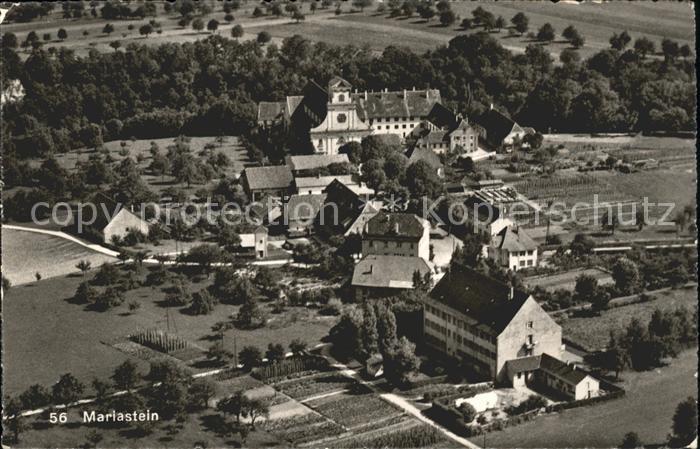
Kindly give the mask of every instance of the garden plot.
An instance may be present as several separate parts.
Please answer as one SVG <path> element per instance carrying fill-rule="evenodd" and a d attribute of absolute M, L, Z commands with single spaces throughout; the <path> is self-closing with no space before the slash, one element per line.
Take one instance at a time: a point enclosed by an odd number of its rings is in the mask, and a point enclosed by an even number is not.
<path fill-rule="evenodd" d="M 404 413 L 376 395 L 362 392 L 354 395 L 352 391 L 340 394 L 313 401 L 308 402 L 307 405 L 323 415 L 351 430 L 356 430 L 364 426 L 376 424 L 379 421 L 388 420 L 403 414 Z"/>
<path fill-rule="evenodd" d="M 292 380 L 284 381 L 273 384 L 274 388 L 291 397 L 298 400 L 344 390 L 350 387 L 357 382 L 339 373 L 320 373 L 314 375 Z"/>
<path fill-rule="evenodd" d="M 270 421 L 265 426 L 265 430 L 273 434 L 282 440 L 286 441 L 295 446 L 297 445 L 339 436 L 345 432 L 345 429 L 340 425 L 322 416 L 315 413 L 311 413 L 301 416 L 296 416 Z"/>
<path fill-rule="evenodd" d="M 592 276 L 598 281 L 598 285 L 607 285 L 615 283 L 610 273 L 598 268 L 582 268 L 559 273 L 548 275 L 533 276 L 524 279 L 525 284 L 530 288 L 539 287 L 551 291 L 561 289 L 573 291 L 577 278 L 582 275 Z"/>

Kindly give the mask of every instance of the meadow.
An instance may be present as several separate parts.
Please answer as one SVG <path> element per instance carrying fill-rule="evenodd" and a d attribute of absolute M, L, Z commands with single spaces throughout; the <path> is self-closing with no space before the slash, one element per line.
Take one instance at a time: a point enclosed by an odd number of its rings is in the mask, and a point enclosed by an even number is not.
<path fill-rule="evenodd" d="M 239 11 L 234 11 L 235 21 L 227 25 L 220 3 L 213 2 L 213 12 L 204 17 L 205 22 L 212 18 L 221 22 L 217 33 L 229 37 L 232 25 L 239 24 L 246 30 L 242 40 L 254 39 L 257 33 L 264 30 L 271 34 L 275 43 L 294 34 L 300 34 L 312 40 L 336 44 L 368 45 L 371 49 L 380 52 L 387 46 L 401 44 L 419 52 L 429 50 L 446 43 L 454 36 L 465 33 L 459 26 L 462 18 L 471 17 L 472 10 L 480 6 L 498 16 L 503 16 L 509 26 L 510 17 L 521 11 L 530 18 L 529 30 L 534 32 L 545 23 L 551 23 L 558 37 L 547 48 L 555 57 L 569 45 L 562 41 L 560 35 L 567 25 L 574 25 L 585 38 L 586 42 L 580 52 L 583 58 L 608 47 L 611 35 L 627 29 L 634 39 L 644 36 L 655 42 L 658 50 L 662 38 L 667 37 L 692 46 L 694 39 L 692 6 L 686 2 L 583 3 L 568 2 L 550 3 L 510 1 L 488 2 L 451 2 L 453 10 L 460 19 L 453 25 L 444 28 L 436 18 L 428 22 L 418 16 L 390 18 L 387 13 L 376 13 L 376 5 L 351 13 L 352 8 L 349 2 L 341 5 L 342 14 L 335 16 L 333 8 L 311 12 L 307 3 L 299 4 L 306 19 L 298 25 L 287 16 L 252 18 L 252 10 L 258 3 L 246 2 Z M 147 37 L 139 35 L 138 28 L 148 20 L 112 21 L 116 31 L 108 35 L 101 32 L 106 21 L 100 18 L 62 19 L 57 9 L 48 20 L 22 24 L 7 24 L 6 29 L 21 35 L 35 29 L 40 35 L 48 31 L 54 38 L 46 46 L 68 46 L 81 55 L 93 49 L 103 52 L 113 51 L 109 46 L 110 41 L 119 40 L 123 47 L 132 42 L 154 44 L 169 42 L 189 42 L 207 37 L 210 33 L 179 27 L 177 13 L 166 13 L 159 7 L 157 20 L 161 23 L 161 33 L 154 33 Z M 522 52 L 532 41 L 526 36 L 514 36 L 504 29 L 491 34 L 505 47 L 516 52 Z M 62 27 L 68 31 L 68 39 L 62 42 L 55 39 L 57 31 Z"/>

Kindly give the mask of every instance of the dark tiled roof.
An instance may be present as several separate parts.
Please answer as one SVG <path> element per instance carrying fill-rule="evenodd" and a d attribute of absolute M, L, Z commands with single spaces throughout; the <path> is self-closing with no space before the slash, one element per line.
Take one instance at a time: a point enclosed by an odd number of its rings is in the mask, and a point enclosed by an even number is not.
<path fill-rule="evenodd" d="M 278 118 L 284 114 L 285 104 L 284 102 L 260 102 L 258 106 L 258 121 L 269 121 L 274 120 Z"/>
<path fill-rule="evenodd" d="M 537 249 L 537 245 L 527 233 L 526 231 L 515 227 L 507 226 L 493 237 L 490 245 L 499 249 L 504 249 L 510 252 L 524 251 Z"/>
<path fill-rule="evenodd" d="M 310 219 L 316 217 L 322 206 L 326 198 L 326 194 L 311 194 L 301 195 L 294 194 L 290 198 L 287 204 L 287 210 L 289 220 L 305 219 Z"/>
<path fill-rule="evenodd" d="M 540 355 L 514 359 L 507 362 L 508 370 L 514 373 L 523 372 L 534 371 L 538 369 L 561 378 L 570 384 L 576 385 L 591 374 L 573 364 L 569 364 L 547 354 L 544 353 Z"/>
<path fill-rule="evenodd" d="M 424 231 L 424 227 L 420 219 L 413 214 L 403 213 L 391 213 L 381 212 L 369 220 L 366 226 L 365 234 L 371 236 L 389 236 L 409 238 L 422 238 Z"/>
<path fill-rule="evenodd" d="M 443 166 L 439 156 L 429 148 L 423 148 L 415 147 L 408 152 L 408 166 L 420 160 L 424 161 L 436 170 L 442 168 Z"/>
<path fill-rule="evenodd" d="M 452 111 L 441 104 L 435 104 L 426 118 L 429 122 L 441 129 L 453 129 L 457 124 L 458 120 L 456 114 Z"/>
<path fill-rule="evenodd" d="M 464 202 L 467 214 L 471 217 L 476 213 L 480 221 L 489 224 L 500 218 L 501 214 L 500 208 L 474 195 L 470 195 Z"/>
<path fill-rule="evenodd" d="M 293 176 L 291 170 L 287 165 L 282 166 L 250 167 L 244 169 L 243 175 L 251 190 L 262 190 L 285 189 L 290 187 L 293 180 Z"/>
<path fill-rule="evenodd" d="M 367 92 L 365 97 L 365 92 L 353 93 L 352 97 L 356 104 L 359 116 L 365 121 L 376 118 L 397 117 L 424 117 L 428 115 L 435 104 L 441 102 L 440 90 L 430 89 L 428 90 L 414 90 L 383 92 Z"/>
<path fill-rule="evenodd" d="M 487 141 L 493 145 L 500 145 L 505 137 L 508 135 L 517 124 L 511 119 L 502 113 L 495 109 L 489 109 L 478 118 L 477 123 L 485 129 Z"/>
<path fill-rule="evenodd" d="M 488 327 L 498 334 L 504 330 L 529 297 L 525 292 L 514 290 L 511 298 L 511 287 L 474 270 L 462 267 L 452 267 L 441 279 L 430 294 L 431 298 L 475 320 L 479 323 Z"/>
<path fill-rule="evenodd" d="M 347 154 L 335 154 L 331 155 L 319 154 L 317 155 L 311 155 L 289 156 L 286 159 L 286 164 L 290 166 L 293 171 L 311 170 L 317 168 L 326 167 L 335 163 L 350 163 Z"/>
<path fill-rule="evenodd" d="M 369 255 L 364 258 L 356 265 L 353 273 L 352 284 L 354 286 L 393 288 L 413 288 L 413 275 L 417 270 L 422 276 L 431 271 L 430 268 L 422 258 L 416 257 L 399 256 Z"/>
<path fill-rule="evenodd" d="M 352 180 L 352 175 L 331 175 L 327 176 L 299 177 L 295 178 L 295 184 L 298 189 L 321 187 L 325 188 L 332 182 L 336 180 L 348 186 L 355 185 L 358 184 Z"/>

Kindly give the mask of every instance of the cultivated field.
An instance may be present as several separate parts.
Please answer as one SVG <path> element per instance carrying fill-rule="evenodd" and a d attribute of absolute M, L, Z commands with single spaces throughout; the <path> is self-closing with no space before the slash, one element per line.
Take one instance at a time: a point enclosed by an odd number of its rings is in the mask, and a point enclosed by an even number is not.
<path fill-rule="evenodd" d="M 166 328 L 189 342 L 193 347 L 207 349 L 212 343 L 212 327 L 215 323 L 228 320 L 237 313 L 238 306 L 219 304 L 211 314 L 194 316 L 181 312 L 179 308 L 164 308 L 165 293 L 160 288 L 142 287 L 125 292 L 125 304 L 105 312 L 94 311 L 83 305 L 73 303 L 72 298 L 82 277 L 69 276 L 51 279 L 11 289 L 5 293 L 3 304 L 3 340 L 5 352 L 4 387 L 8 394 L 18 393 L 35 383 L 50 385 L 62 374 L 69 372 L 88 384 L 94 376 L 105 378 L 111 375 L 112 369 L 130 356 L 110 345 L 138 329 Z M 312 346 L 317 344 L 335 322 L 336 318 L 318 315 L 316 311 L 303 308 L 290 308 L 282 314 L 271 314 L 268 327 L 251 331 L 235 329 L 225 332 L 224 346 L 232 352 L 235 344 L 238 350 L 247 345 L 254 345 L 264 350 L 270 342 L 286 345 L 297 337 Z M 137 311 L 130 314 L 126 305 L 133 298 L 142 305 Z M 192 293 L 205 288 L 210 280 L 192 284 Z"/>
<path fill-rule="evenodd" d="M 88 260 L 95 268 L 106 262 L 114 262 L 115 258 L 99 253 L 72 241 L 55 236 L 26 231 L 2 228 L 2 274 L 15 286 L 36 281 L 35 273 L 39 273 L 43 279 L 59 276 L 63 276 L 79 271 L 75 266 L 81 260 Z"/>
<path fill-rule="evenodd" d="M 498 448 L 589 447 L 604 448 L 617 447 L 626 433 L 635 431 L 645 445 L 664 444 L 671 428 L 673 414 L 678 403 L 689 396 L 697 397 L 697 380 L 694 376 L 697 370 L 698 360 L 696 350 L 692 349 L 682 353 L 667 366 L 647 372 L 624 372 L 622 385 L 627 393 L 621 398 L 594 405 L 568 410 L 561 413 L 539 417 L 529 422 L 501 431 L 486 434 L 485 440 L 487 447 Z M 472 439 L 474 443 L 482 445 L 485 439 L 481 435 Z"/>
<path fill-rule="evenodd" d="M 419 52 L 433 49 L 465 31 L 459 28 L 461 18 L 470 17 L 473 9 L 480 5 L 497 16 L 503 16 L 508 24 L 511 17 L 521 10 L 530 18 L 529 31 L 535 31 L 545 23 L 550 23 L 555 29 L 559 40 L 562 29 L 571 24 L 578 28 L 587 41 L 580 51 L 584 57 L 609 47 L 608 40 L 612 34 L 626 29 L 634 38 L 645 36 L 654 41 L 659 49 L 661 39 L 667 37 L 692 46 L 694 39 L 693 13 L 689 3 L 662 3 L 640 2 L 619 4 L 613 3 L 546 3 L 513 1 L 479 2 L 452 2 L 452 8 L 460 18 L 453 26 L 442 27 L 436 18 L 428 22 L 415 15 L 411 18 L 389 18 L 387 14 L 376 14 L 376 5 L 350 14 L 351 4 L 342 3 L 343 14 L 335 16 L 332 9 L 310 13 L 307 4 L 299 5 L 307 19 L 298 25 L 288 17 L 275 18 L 271 17 L 251 18 L 252 8 L 258 4 L 250 1 L 239 11 L 234 11 L 235 21 L 226 25 L 220 3 L 213 2 L 214 11 L 202 19 L 214 18 L 220 22 L 218 33 L 229 37 L 232 24 L 241 24 L 246 32 L 242 39 L 252 39 L 260 31 L 268 31 L 276 44 L 282 38 L 297 34 L 326 43 L 365 45 L 378 52 L 398 42 Z M 148 20 L 112 21 L 116 29 L 110 36 L 101 33 L 105 20 L 89 18 L 65 20 L 60 18 L 60 11 L 54 12 L 51 20 L 24 24 L 9 24 L 3 27 L 22 36 L 33 29 L 39 33 L 50 32 L 55 40 L 58 28 L 63 27 L 69 32 L 66 42 L 52 41 L 47 46 L 65 45 L 84 55 L 91 48 L 104 52 L 114 51 L 107 45 L 114 40 L 120 40 L 123 47 L 132 42 L 155 44 L 167 42 L 189 42 L 207 37 L 207 32 L 196 33 L 190 28 L 179 28 L 177 14 L 167 14 L 159 7 L 157 20 L 161 23 L 161 34 L 154 33 L 147 38 L 139 35 L 137 28 Z M 506 29 L 491 34 L 507 48 L 520 53 L 532 42 L 525 36 L 511 36 Z M 558 40 L 548 46 L 554 57 L 569 45 Z M 135 25 L 132 30 L 127 29 L 129 24 Z"/>
<path fill-rule="evenodd" d="M 561 321 L 563 335 L 574 341 L 584 344 L 588 347 L 602 349 L 607 345 L 611 331 L 622 332 L 633 318 L 638 318 L 645 327 L 656 307 L 663 310 L 669 309 L 674 310 L 679 307 L 685 307 L 690 311 L 697 307 L 697 287 L 666 291 L 655 294 L 655 300 L 647 302 L 628 305 L 609 309 L 599 316 L 587 317 L 574 317 Z"/>

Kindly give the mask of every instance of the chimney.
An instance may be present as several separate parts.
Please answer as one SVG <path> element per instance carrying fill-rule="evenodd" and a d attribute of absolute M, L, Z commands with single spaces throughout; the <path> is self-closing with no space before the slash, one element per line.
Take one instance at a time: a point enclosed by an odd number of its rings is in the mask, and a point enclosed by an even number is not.
<path fill-rule="evenodd" d="M 493 110 L 494 108 L 494 104 L 492 103 L 490 103 L 490 110 Z"/>
<path fill-rule="evenodd" d="M 508 299 L 511 300 L 514 298 L 514 288 L 511 284 L 510 289 Z"/>
<path fill-rule="evenodd" d="M 396 222 L 395 225 L 395 233 L 398 234 L 399 234 L 400 227 L 398 222 Z"/>
<path fill-rule="evenodd" d="M 368 98 L 368 95 L 367 90 L 365 90 L 364 95 L 365 102 Z"/>
<path fill-rule="evenodd" d="M 412 91 L 415 91 L 415 86 L 413 86 L 412 89 Z"/>
<path fill-rule="evenodd" d="M 403 98 L 406 99 L 406 92 L 407 92 L 405 88 L 403 91 Z"/>

